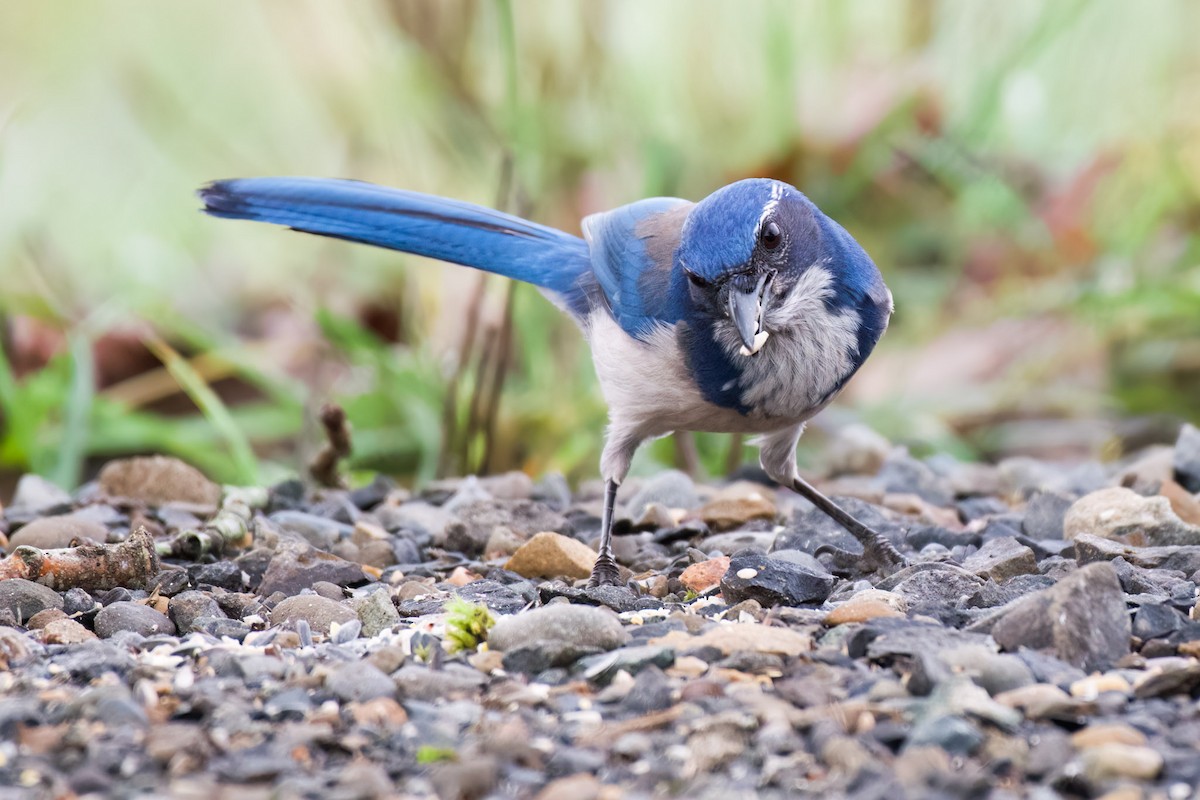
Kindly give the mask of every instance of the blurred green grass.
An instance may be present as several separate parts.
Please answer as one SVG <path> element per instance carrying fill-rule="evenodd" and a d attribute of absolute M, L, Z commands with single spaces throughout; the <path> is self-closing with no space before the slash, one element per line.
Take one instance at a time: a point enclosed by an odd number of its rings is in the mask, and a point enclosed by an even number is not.
<path fill-rule="evenodd" d="M 697 198 L 740 176 L 769 175 L 793 182 L 855 234 L 882 267 L 899 311 L 877 355 L 834 414 L 861 416 L 896 440 L 971 456 L 1006 452 L 993 423 L 1021 417 L 1158 414 L 1195 418 L 1200 369 L 1200 53 L 1194 46 L 1200 8 L 1187 0 L 979 4 L 943 2 L 557 2 L 262 2 L 214 5 L 113 2 L 100 7 L 48 0 L 0 7 L 0 287 L 5 343 L 0 363 L 0 469 L 38 471 L 71 486 L 103 456 L 152 450 L 178 453 L 224 480 L 267 480 L 296 469 L 315 446 L 312 412 L 328 399 L 344 404 L 356 429 L 357 465 L 413 478 L 485 468 L 593 474 L 605 414 L 578 333 L 533 291 L 396 254 L 203 218 L 191 192 L 209 179 L 242 175 L 307 174 L 354 177 L 501 206 L 574 232 L 582 215 L 657 193 Z M 977 331 L 983 344 L 960 359 L 980 363 L 1005 344 L 989 325 L 1061 320 L 1056 348 L 1028 347 L 983 380 L 963 379 L 947 362 L 937 391 L 903 381 L 937 345 Z M 729 437 L 701 436 L 696 442 L 702 468 L 716 474 L 729 468 Z M 677 458 L 669 441 L 645 449 L 637 468 L 651 470 Z M 464 321 L 464 299 L 476 298 L 476 322 Z"/>

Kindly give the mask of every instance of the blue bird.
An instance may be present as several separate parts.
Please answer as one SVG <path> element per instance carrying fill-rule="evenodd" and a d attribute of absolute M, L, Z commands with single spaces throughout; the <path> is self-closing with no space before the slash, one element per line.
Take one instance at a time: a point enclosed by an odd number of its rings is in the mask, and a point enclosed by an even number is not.
<path fill-rule="evenodd" d="M 610 544 L 617 491 L 641 442 L 682 430 L 760 434 L 760 463 L 770 478 L 797 491 L 862 542 L 864 567 L 886 571 L 905 561 L 889 542 L 801 479 L 795 461 L 796 446 L 806 422 L 832 401 L 867 358 L 886 329 L 894 304 L 877 267 L 853 238 L 793 186 L 771 179 L 746 179 L 724 187 L 697 203 L 675 198 L 647 199 L 583 219 L 582 238 L 474 204 L 355 181 L 307 178 L 253 178 L 214 182 L 199 191 L 207 213 L 219 217 L 276 223 L 301 231 L 388 248 L 476 268 L 535 285 L 578 323 L 587 339 L 611 419 L 600 464 L 606 488 L 599 553 L 591 585 L 617 583 L 619 574 Z"/>

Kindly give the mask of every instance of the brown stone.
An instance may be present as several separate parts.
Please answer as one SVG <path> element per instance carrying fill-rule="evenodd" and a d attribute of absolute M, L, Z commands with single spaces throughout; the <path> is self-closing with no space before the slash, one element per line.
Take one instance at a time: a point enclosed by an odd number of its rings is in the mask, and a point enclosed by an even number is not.
<path fill-rule="evenodd" d="M 1075 748 L 1080 749 L 1115 743 L 1133 746 L 1143 746 L 1147 744 L 1147 737 L 1135 728 L 1127 724 L 1119 722 L 1110 722 L 1106 723 L 1094 723 L 1072 734 L 1071 743 Z"/>
<path fill-rule="evenodd" d="M 862 623 L 876 618 L 905 617 L 904 613 L 881 600 L 867 598 L 862 600 L 852 599 L 838 606 L 829 612 L 824 621 L 826 625 L 831 627 L 844 624 Z"/>
<path fill-rule="evenodd" d="M 518 549 L 507 563 L 505 568 L 528 578 L 555 578 L 564 577 L 574 579 L 586 578 L 590 576 L 597 554 L 586 545 L 571 538 L 554 532 L 543 532 L 537 534 Z"/>
<path fill-rule="evenodd" d="M 100 487 L 106 496 L 132 499 L 156 506 L 174 502 L 216 507 L 221 501 L 221 487 L 209 479 L 194 467 L 178 459 L 165 456 L 149 456 L 115 460 L 106 464 L 99 474 Z"/>
<path fill-rule="evenodd" d="M 731 560 L 729 556 L 721 556 L 706 561 L 693 564 L 686 568 L 680 576 L 680 582 L 688 589 L 699 594 L 719 584 L 727 571 Z"/>

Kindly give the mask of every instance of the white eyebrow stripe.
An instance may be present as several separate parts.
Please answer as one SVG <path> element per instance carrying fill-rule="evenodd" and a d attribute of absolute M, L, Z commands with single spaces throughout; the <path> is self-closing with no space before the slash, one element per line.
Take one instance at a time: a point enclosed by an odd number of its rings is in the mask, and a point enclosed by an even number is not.
<path fill-rule="evenodd" d="M 757 240 L 762 227 L 768 217 L 774 212 L 782 198 L 784 190 L 784 185 L 779 182 L 775 182 L 772 186 L 769 200 L 764 206 L 756 226 L 754 233 L 754 239 Z"/>

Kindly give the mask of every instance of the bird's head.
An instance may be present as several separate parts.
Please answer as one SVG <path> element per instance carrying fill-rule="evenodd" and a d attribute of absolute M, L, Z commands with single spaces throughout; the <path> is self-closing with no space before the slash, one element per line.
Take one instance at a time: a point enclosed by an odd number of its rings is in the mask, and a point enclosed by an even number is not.
<path fill-rule="evenodd" d="M 853 305 L 883 283 L 877 269 L 854 239 L 824 214 L 802 193 L 784 182 L 766 179 L 746 179 L 724 187 L 694 206 L 683 227 L 677 258 L 687 279 L 694 308 L 731 324 L 741 342 L 741 353 L 747 357 L 757 354 L 777 326 L 791 324 L 782 307 L 790 298 L 790 306 L 799 311 L 810 302 Z M 795 292 L 812 292 L 820 296 L 796 299 Z"/>

